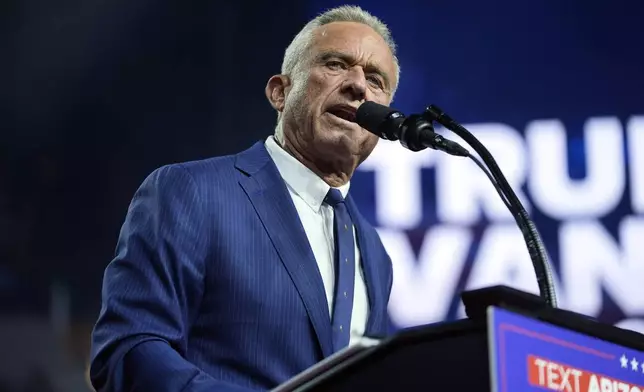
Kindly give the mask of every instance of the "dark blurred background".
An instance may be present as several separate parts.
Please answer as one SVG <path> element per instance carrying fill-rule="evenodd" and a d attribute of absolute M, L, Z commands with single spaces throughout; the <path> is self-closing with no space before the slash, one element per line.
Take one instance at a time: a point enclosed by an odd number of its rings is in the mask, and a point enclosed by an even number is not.
<path fill-rule="evenodd" d="M 263 2 L 240 0 L 233 2 L 179 1 L 81 1 L 5 0 L 0 2 L 0 308 L 0 391 L 85 391 L 90 331 L 99 311 L 102 272 L 111 257 L 130 198 L 147 173 L 164 164 L 238 152 L 272 133 L 276 116 L 263 95 L 266 79 L 279 71 L 284 49 L 305 22 L 319 11 L 342 3 L 324 0 Z M 507 123 L 523 134 L 525 126 L 535 119 L 556 118 L 566 125 L 570 168 L 566 169 L 572 178 L 585 176 L 584 122 L 591 117 L 612 116 L 621 124 L 644 112 L 644 3 L 637 0 L 608 3 L 597 0 L 531 3 L 509 1 L 427 1 L 422 4 L 370 0 L 355 2 L 388 22 L 400 47 L 402 82 L 395 104 L 408 113 L 421 111 L 426 104 L 437 103 L 464 123 Z M 405 234 L 412 244 L 415 264 L 424 263 L 419 253 L 426 232 L 445 223 L 436 207 L 433 168 L 429 167 L 423 178 L 422 209 L 410 211 L 423 216 L 416 224 L 391 228 L 379 216 L 377 202 L 387 195 L 377 190 L 372 169 L 357 174 L 353 188 L 369 219 L 380 228 Z M 610 234 L 617 238 L 619 222 L 628 217 L 639 220 L 643 211 L 633 208 L 632 173 L 640 173 L 621 154 L 625 185 L 612 212 L 600 218 Z M 626 318 L 640 326 L 644 311 L 638 305 L 620 306 L 619 296 L 602 291 L 601 307 L 568 305 L 614 324 Z M 432 318 L 458 318 L 457 291 L 475 284 L 470 274 L 476 261 L 469 260 L 460 270 L 454 285 L 436 301 L 447 302 L 446 311 Z M 540 228 L 545 231 L 557 268 L 561 269 L 557 231 L 562 223 L 537 207 L 533 208 Z M 480 222 L 460 224 L 479 241 L 489 222 L 482 218 Z M 631 251 L 632 276 L 644 278 L 644 259 Z M 434 319 L 399 315 L 392 328 Z M 433 299 L 407 305 L 410 313 L 421 313 Z M 401 299 L 406 286 L 401 266 L 397 288 Z M 393 256 L 401 253 L 391 239 L 386 243 Z M 635 138 L 624 137 L 624 151 L 636 144 Z M 626 294 L 644 299 L 641 287 Z M 370 164 L 376 165 L 394 157 L 375 157 Z M 423 284 L 433 284 L 431 275 Z"/>

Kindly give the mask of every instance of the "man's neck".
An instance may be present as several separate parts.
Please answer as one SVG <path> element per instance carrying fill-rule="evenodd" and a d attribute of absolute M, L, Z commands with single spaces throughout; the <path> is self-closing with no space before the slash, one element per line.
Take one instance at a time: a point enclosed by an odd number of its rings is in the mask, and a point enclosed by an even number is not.
<path fill-rule="evenodd" d="M 322 165 L 313 161 L 304 154 L 301 153 L 297 147 L 284 138 L 281 140 L 275 138 L 278 145 L 288 153 L 321 178 L 326 183 L 331 187 L 339 187 L 349 182 L 351 175 L 346 172 L 352 173 L 352 170 L 343 171 L 338 169 L 332 165 Z"/>

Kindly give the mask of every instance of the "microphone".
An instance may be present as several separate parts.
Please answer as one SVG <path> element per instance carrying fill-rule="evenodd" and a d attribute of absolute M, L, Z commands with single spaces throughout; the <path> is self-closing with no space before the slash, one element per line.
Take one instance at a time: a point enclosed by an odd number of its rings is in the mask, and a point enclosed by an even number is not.
<path fill-rule="evenodd" d="M 452 155 L 470 157 L 469 151 L 454 141 L 449 140 L 434 132 L 432 121 L 426 119 L 421 115 L 412 115 L 407 117 L 398 110 L 370 101 L 366 101 L 358 107 L 356 114 L 356 122 L 363 128 L 383 139 L 394 141 L 399 140 L 404 147 L 412 151 L 419 151 L 429 147 L 433 149 L 442 151 Z"/>

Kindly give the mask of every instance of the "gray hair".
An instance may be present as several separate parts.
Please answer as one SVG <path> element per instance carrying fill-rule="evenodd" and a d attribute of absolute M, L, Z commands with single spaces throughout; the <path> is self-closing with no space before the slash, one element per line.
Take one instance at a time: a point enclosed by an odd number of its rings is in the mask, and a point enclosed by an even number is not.
<path fill-rule="evenodd" d="M 294 38 L 286 49 L 281 69 L 281 74 L 291 76 L 297 74 L 303 70 L 300 69 L 301 61 L 305 57 L 306 53 L 312 40 L 314 31 L 319 27 L 335 22 L 352 22 L 364 24 L 370 27 L 381 36 L 389 47 L 393 56 L 396 73 L 396 81 L 399 81 L 400 68 L 396 54 L 396 45 L 389 29 L 383 21 L 368 12 L 357 6 L 344 5 L 326 11 L 307 23 Z M 278 141 L 282 142 L 282 134 L 281 113 L 278 113 L 278 122 L 275 131 L 275 135 Z M 397 85 L 394 85 L 391 94 L 393 98 Z"/>

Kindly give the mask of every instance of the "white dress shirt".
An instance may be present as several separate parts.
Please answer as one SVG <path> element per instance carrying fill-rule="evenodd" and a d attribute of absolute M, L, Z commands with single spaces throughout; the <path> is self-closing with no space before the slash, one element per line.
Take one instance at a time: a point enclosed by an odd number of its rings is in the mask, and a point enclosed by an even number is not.
<path fill-rule="evenodd" d="M 284 179 L 305 231 L 318 266 L 324 284 L 330 317 L 333 311 L 335 276 L 334 247 L 334 213 L 332 207 L 323 202 L 330 188 L 322 179 L 287 152 L 277 143 L 272 135 L 266 139 L 265 145 L 281 176 Z M 359 251 L 356 242 L 356 234 L 354 225 L 354 241 L 356 269 L 353 307 L 350 330 L 350 344 L 354 343 L 363 337 L 369 312 L 369 305 Z M 345 198 L 351 183 L 347 183 L 338 189 Z"/>

